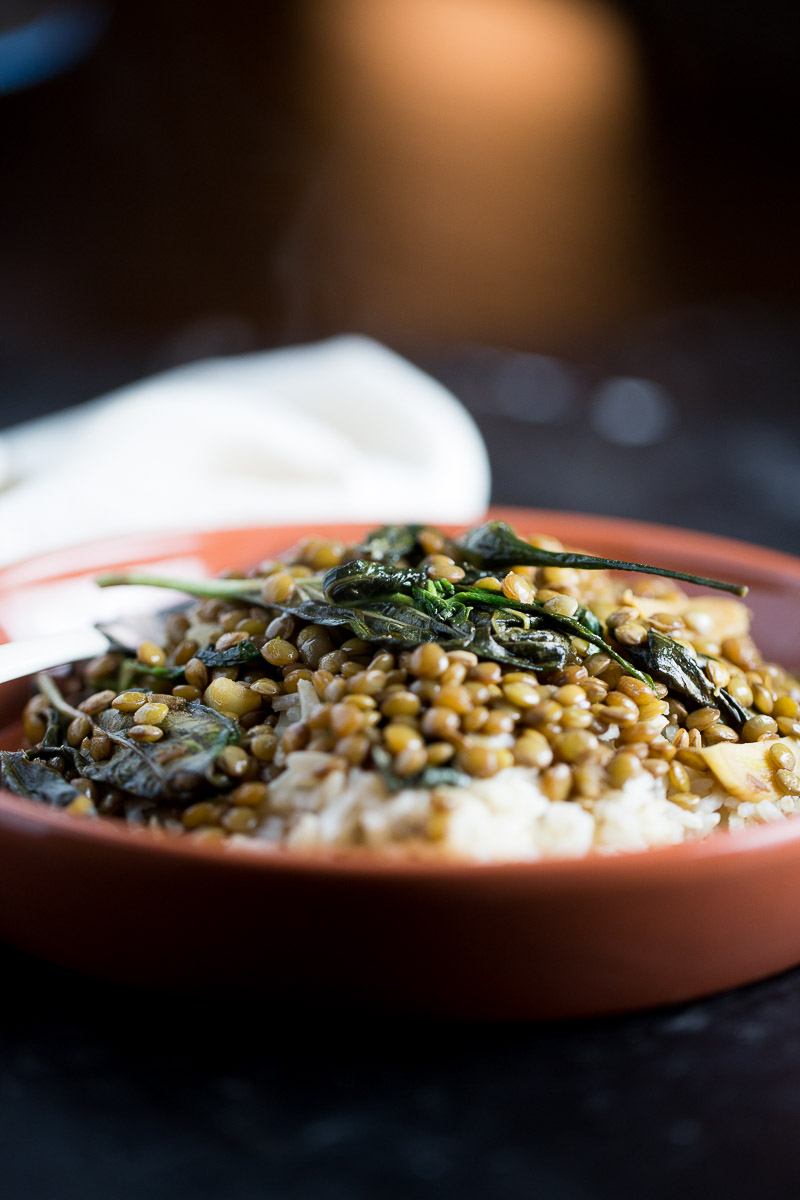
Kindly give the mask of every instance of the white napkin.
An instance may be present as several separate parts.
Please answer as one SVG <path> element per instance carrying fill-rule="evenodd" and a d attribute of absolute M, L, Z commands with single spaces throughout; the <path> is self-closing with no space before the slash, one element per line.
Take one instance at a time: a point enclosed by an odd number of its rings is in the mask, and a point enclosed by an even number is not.
<path fill-rule="evenodd" d="M 126 533 L 345 520 L 467 522 L 483 514 L 489 497 L 489 467 L 484 445 L 470 416 L 444 386 L 372 340 L 350 335 L 314 345 L 201 362 L 161 374 L 64 413 L 11 428 L 0 439 L 0 557 L 2 564 L 69 544 Z"/>

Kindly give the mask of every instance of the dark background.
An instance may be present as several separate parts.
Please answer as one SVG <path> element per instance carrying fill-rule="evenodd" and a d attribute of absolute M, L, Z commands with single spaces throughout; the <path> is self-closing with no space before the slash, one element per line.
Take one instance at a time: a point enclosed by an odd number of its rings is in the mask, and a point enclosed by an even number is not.
<path fill-rule="evenodd" d="M 0 99 L 0 139 L 5 165 L 0 196 L 0 421 L 6 425 L 89 398 L 117 385 L 192 358 L 264 348 L 356 329 L 378 336 L 443 379 L 473 412 L 487 440 L 494 468 L 494 501 L 635 516 L 740 536 L 793 551 L 800 550 L 798 511 L 800 339 L 796 333 L 800 246 L 797 235 L 800 92 L 794 67 L 800 9 L 771 1 L 758 6 L 712 2 L 688 5 L 629 0 L 607 9 L 625 18 L 643 75 L 643 177 L 648 180 L 648 283 L 632 307 L 605 321 L 601 295 L 594 329 L 539 328 L 533 306 L 527 327 L 524 296 L 506 309 L 513 339 L 465 309 L 461 338 L 448 322 L 415 315 L 414 296 L 392 316 L 358 293 L 329 242 L 335 235 L 319 214 L 326 167 L 337 140 L 313 107 L 321 53 L 310 35 L 327 13 L 324 1 L 259 5 L 232 0 L 222 21 L 217 4 L 140 3 L 95 6 L 104 18 L 97 44 L 74 69 Z M 654 420 L 638 429 L 640 394 L 617 389 L 629 377 L 657 384 Z M 5 15 L 43 8 L 14 3 Z"/>
<path fill-rule="evenodd" d="M 768 4 L 620 2 L 644 73 L 653 283 L 642 302 L 596 327 L 522 334 L 524 309 L 512 336 L 465 324 L 463 336 L 371 312 L 343 285 L 309 205 L 328 146 L 313 109 L 307 4 L 104 4 L 98 42 L 73 69 L 39 85 L 0 96 L 0 424 L 7 425 L 84 400 L 149 372 L 209 354 L 242 352 L 358 329 L 375 334 L 443 379 L 473 412 L 491 451 L 495 501 L 618 514 L 712 530 L 800 553 L 800 462 L 797 198 L 797 8 Z M 490 1027 L 409 1022 L 366 1012 L 274 1013 L 266 996 L 181 1000 L 84 981 L 5 949 L 0 1007 L 0 1189 L 9 1200 L 183 1196 L 315 1200 L 408 1196 L 588 1198 L 649 1197 L 795 1197 L 800 1173 L 800 977 L 797 973 L 668 1012 L 568 1025 Z M 47 6 L 0 6 L 7 27 Z"/>
<path fill-rule="evenodd" d="M 182 1000 L 88 983 L 6 951 L 0 1031 L 3 1194 L 11 1200 L 83 1200 L 88 1197 L 165 1200 L 186 1196 L 231 1200 L 393 1200 L 412 1196 L 565 1200 L 615 1200 L 619 1197 L 698 1200 L 722 1195 L 742 1200 L 789 1200 L 797 1195 L 800 1089 L 800 975 L 797 971 L 763 984 L 670 1011 L 563 1025 L 425 1024 L 359 1010 L 343 1014 L 310 1005 L 306 1014 L 274 1012 L 265 996 Z"/>

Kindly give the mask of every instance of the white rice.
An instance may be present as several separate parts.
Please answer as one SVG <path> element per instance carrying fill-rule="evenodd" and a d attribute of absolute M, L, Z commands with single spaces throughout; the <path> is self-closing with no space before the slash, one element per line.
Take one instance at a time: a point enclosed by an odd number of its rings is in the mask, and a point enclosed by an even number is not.
<path fill-rule="evenodd" d="M 236 843 L 254 850 L 278 843 L 301 850 L 361 845 L 381 849 L 403 846 L 419 849 L 429 844 L 442 854 L 480 861 L 532 860 L 641 849 L 707 836 L 720 821 L 721 796 L 708 797 L 697 811 L 688 811 L 667 799 L 664 784 L 645 772 L 594 802 L 549 801 L 538 786 L 538 770 L 513 766 L 486 780 L 476 780 L 467 788 L 406 789 L 390 794 L 376 772 L 344 768 L 325 753 L 299 750 L 287 756 L 284 772 L 270 786 L 270 815 L 253 838 L 235 838 Z"/>
<path fill-rule="evenodd" d="M 525 861 L 644 850 L 704 838 L 717 828 L 741 829 L 751 825 L 782 820 L 798 811 L 800 796 L 744 802 L 723 790 L 710 775 L 689 770 L 692 792 L 701 799 L 691 810 L 681 805 L 679 795 L 668 793 L 667 776 L 654 777 L 646 770 L 594 800 L 550 801 L 539 787 L 540 772 L 534 768 L 512 766 L 487 779 L 473 779 L 468 786 L 388 791 L 378 772 L 345 767 L 340 758 L 318 751 L 297 751 L 277 760 L 284 769 L 269 787 L 269 814 L 252 837 L 233 837 L 231 842 L 254 851 L 281 845 L 308 850 L 359 845 L 382 850 L 401 848 L 482 862 Z M 321 702 L 311 682 L 300 679 L 297 694 L 280 698 L 277 733 L 300 719 L 307 720 Z M 614 744 L 620 731 L 612 724 L 599 738 Z M 800 746 L 792 744 L 800 760 Z"/>

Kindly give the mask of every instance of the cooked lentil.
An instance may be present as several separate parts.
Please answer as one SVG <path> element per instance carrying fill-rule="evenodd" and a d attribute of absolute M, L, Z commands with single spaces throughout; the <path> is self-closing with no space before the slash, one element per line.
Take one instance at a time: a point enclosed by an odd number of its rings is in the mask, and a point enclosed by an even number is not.
<path fill-rule="evenodd" d="M 555 621 L 576 621 L 588 609 L 605 625 L 603 648 L 586 625 L 565 639 L 565 658 L 558 667 L 502 662 L 441 638 L 406 648 L 354 636 L 348 625 L 324 625 L 279 609 L 296 604 L 306 581 L 352 560 L 352 551 L 337 541 L 309 537 L 282 559 L 263 563 L 250 575 L 227 574 L 250 585 L 251 600 L 206 597 L 165 619 L 161 645 L 146 640 L 134 650 L 138 676 L 117 652 L 73 667 L 62 687 L 62 746 L 41 745 L 57 710 L 47 695 L 32 696 L 22 717 L 29 757 L 56 769 L 76 789 L 67 811 L 97 819 L 98 813 L 207 840 L 310 846 L 326 843 L 406 846 L 478 857 L 530 857 L 632 848 L 706 835 L 716 825 L 733 827 L 790 814 L 800 803 L 800 777 L 795 773 L 800 735 L 800 684 L 781 667 L 764 663 L 750 635 L 722 636 L 712 606 L 687 597 L 670 581 L 634 589 L 606 571 L 523 564 L 476 572 L 440 530 L 417 533 L 417 566 L 439 598 L 471 588 L 502 607 L 506 600 Z M 626 665 L 658 634 L 705 669 L 710 702 L 699 703 Z M 128 741 L 175 769 L 172 791 L 153 801 L 81 775 L 81 761 L 101 778 Z M 192 776 L 190 747 L 175 732 L 194 706 L 239 732 L 210 759 L 205 777 Z M 529 545 L 559 552 L 552 539 L 532 538 Z M 755 798 L 746 791 L 754 771 L 764 794 Z M 744 606 L 731 599 L 739 618 L 742 631 L 748 626 Z"/>

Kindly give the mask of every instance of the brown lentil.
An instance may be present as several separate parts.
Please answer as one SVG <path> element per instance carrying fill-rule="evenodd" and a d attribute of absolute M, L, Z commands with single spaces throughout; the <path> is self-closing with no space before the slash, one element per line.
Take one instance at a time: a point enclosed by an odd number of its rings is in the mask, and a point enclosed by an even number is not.
<path fill-rule="evenodd" d="M 397 774 L 403 777 L 408 777 L 416 774 L 423 770 L 427 762 L 427 753 L 420 742 L 420 746 L 410 745 L 405 747 L 394 757 L 393 766 Z"/>
<path fill-rule="evenodd" d="M 595 718 L 594 714 L 587 708 L 582 708 L 578 706 L 570 706 L 563 708 L 560 722 L 565 729 L 576 729 L 574 730 L 587 729 L 594 724 Z"/>
<path fill-rule="evenodd" d="M 678 762 L 693 770 L 703 772 L 707 772 L 707 765 L 704 757 L 694 749 L 690 748 L 687 748 L 678 750 L 676 758 Z"/>
<path fill-rule="evenodd" d="M 418 748 L 423 746 L 423 740 L 418 730 L 407 725 L 394 723 L 389 723 L 382 731 L 384 743 L 391 754 L 396 755 L 409 747 Z"/>
<path fill-rule="evenodd" d="M 299 656 L 299 651 L 292 643 L 282 638 L 276 637 L 266 642 L 261 651 L 262 657 L 271 665 L 279 667 L 287 666 L 296 661 Z"/>
<path fill-rule="evenodd" d="M 345 696 L 343 702 L 354 706 L 362 710 L 374 709 L 378 706 L 374 697 L 366 693 L 356 692 Z"/>
<path fill-rule="evenodd" d="M 572 773 L 569 766 L 565 763 L 555 763 L 542 772 L 539 784 L 541 790 L 548 800 L 555 802 L 566 801 L 572 789 Z"/>
<path fill-rule="evenodd" d="M 619 689 L 607 692 L 606 701 L 606 705 L 616 710 L 624 710 L 628 715 L 631 720 L 637 720 L 639 716 L 639 704 L 627 694 Z"/>
<path fill-rule="evenodd" d="M 654 699 L 654 692 L 647 683 L 632 676 L 623 675 L 617 685 L 616 694 L 621 694 L 632 700 L 639 706 L 650 702 Z"/>
<path fill-rule="evenodd" d="M 73 815 L 85 816 L 92 815 L 95 811 L 94 804 L 88 795 L 80 794 L 73 799 L 66 807 L 65 811 Z"/>
<path fill-rule="evenodd" d="M 444 673 L 449 664 L 445 653 L 437 643 L 424 643 L 413 650 L 409 659 L 408 668 L 412 674 L 422 679 L 436 679 Z"/>
<path fill-rule="evenodd" d="M 233 806 L 221 816 L 221 824 L 228 832 L 243 834 L 253 832 L 258 824 L 258 818 L 251 806 Z"/>
<path fill-rule="evenodd" d="M 489 715 L 489 711 L 486 707 L 478 705 L 462 716 L 462 727 L 466 733 L 475 733 L 481 731 L 485 725 Z"/>
<path fill-rule="evenodd" d="M 217 759 L 217 766 L 226 774 L 232 777 L 241 777 L 248 773 L 250 766 L 251 760 L 248 754 L 238 746 L 230 745 L 221 752 Z"/>
<path fill-rule="evenodd" d="M 785 793 L 793 795 L 800 795 L 800 775 L 788 769 L 780 769 L 776 771 L 775 778 L 778 785 Z"/>
<path fill-rule="evenodd" d="M 751 718 L 745 722 L 742 728 L 742 739 L 746 742 L 752 742 L 760 740 L 765 735 L 773 735 L 777 733 L 778 729 L 777 723 L 772 717 L 765 715 L 759 715 Z"/>
<path fill-rule="evenodd" d="M 737 732 L 729 726 L 719 723 L 704 731 L 703 736 L 705 744 L 710 745 L 718 744 L 721 742 L 739 742 L 739 736 Z"/>
<path fill-rule="evenodd" d="M 133 740 L 147 743 L 157 741 L 163 738 L 164 732 L 161 728 L 155 725 L 147 724 L 133 725 L 128 731 L 127 736 Z M 101 757 L 107 757 L 110 752 L 110 745 L 107 753 L 101 754 Z M 92 745 L 96 744 L 97 738 L 93 736 L 92 741 Z M 91 749 L 92 757 L 96 757 L 94 749 Z"/>
<path fill-rule="evenodd" d="M 598 739 L 592 734 L 584 730 L 576 729 L 563 734 L 557 741 L 557 750 L 562 759 L 566 762 L 578 762 L 592 755 L 598 748 Z"/>
<path fill-rule="evenodd" d="M 115 698 L 115 693 L 111 690 L 105 690 L 94 694 L 81 702 L 78 706 L 81 711 L 89 715 L 97 715 L 109 708 Z"/>
<path fill-rule="evenodd" d="M 730 672 L 723 664 L 712 658 L 706 663 L 706 671 L 716 688 L 726 688 L 730 680 Z"/>
<path fill-rule="evenodd" d="M 169 707 L 163 703 L 149 703 L 147 702 L 138 707 L 134 713 L 133 718 L 134 723 L 138 725 L 149 725 L 158 726 L 162 724 L 169 712 Z"/>
<path fill-rule="evenodd" d="M 614 630 L 614 635 L 617 641 L 623 645 L 640 645 L 647 639 L 647 627 L 640 622 L 631 620 L 620 623 Z"/>
<path fill-rule="evenodd" d="M 209 801 L 201 801 L 187 807 L 182 814 L 182 824 L 188 830 L 194 830 L 204 826 L 213 826 L 219 823 L 224 811 L 223 805 Z"/>
<path fill-rule="evenodd" d="M 756 668 L 760 662 L 760 655 L 751 639 L 747 637 L 733 637 L 722 640 L 721 651 L 724 657 L 729 660 L 736 666 L 746 671 Z"/>
<path fill-rule="evenodd" d="M 437 705 L 453 710 L 455 713 L 463 715 L 472 710 L 473 704 L 469 691 L 463 685 L 455 683 L 442 683 L 437 698 Z"/>
<path fill-rule="evenodd" d="M 291 598 L 296 586 L 293 576 L 287 571 L 277 571 L 266 578 L 262 590 L 262 598 L 266 604 L 284 604 Z"/>
<path fill-rule="evenodd" d="M 386 682 L 386 674 L 380 670 L 374 669 L 359 672 L 350 678 L 347 689 L 352 692 L 372 696 L 380 695 L 384 690 Z"/>
<path fill-rule="evenodd" d="M 454 755 L 455 751 L 455 747 L 451 744 L 447 742 L 435 742 L 428 745 L 427 750 L 427 764 L 433 766 L 440 766 L 450 761 Z"/>
<path fill-rule="evenodd" d="M 111 706 L 119 711 L 128 713 L 134 712 L 146 702 L 147 698 L 147 693 L 140 691 L 123 691 L 114 697 L 111 702 Z"/>
<path fill-rule="evenodd" d="M 614 755 L 607 767 L 607 771 L 611 785 L 619 789 L 629 780 L 639 775 L 642 769 L 642 762 L 636 755 L 625 751 L 623 751 Z"/>
<path fill-rule="evenodd" d="M 271 763 L 274 759 L 278 743 L 275 733 L 268 733 L 264 732 L 259 734 L 251 740 L 249 747 L 250 751 L 255 758 L 261 762 L 267 763 Z"/>
<path fill-rule="evenodd" d="M 514 571 L 509 571 L 502 581 L 502 592 L 508 598 L 524 604 L 531 604 L 535 597 L 534 589 L 529 580 L 523 575 Z"/>
<path fill-rule="evenodd" d="M 370 740 L 362 734 L 344 736 L 336 742 L 335 753 L 343 758 L 352 766 L 359 766 L 366 758 L 370 750 Z"/>
<path fill-rule="evenodd" d="M 184 675 L 187 684 L 196 688 L 203 692 L 208 685 L 209 679 L 208 670 L 204 663 L 198 658 L 191 658 L 184 666 Z"/>
<path fill-rule="evenodd" d="M 333 706 L 330 711 L 330 727 L 338 737 L 347 737 L 361 730 L 363 723 L 362 710 L 356 705 L 352 703 L 340 703 Z"/>
<path fill-rule="evenodd" d="M 574 597 L 566 595 L 557 595 L 545 602 L 544 607 L 547 612 L 555 615 L 567 617 L 573 617 L 579 607 L 578 602 Z"/>
<path fill-rule="evenodd" d="M 699 806 L 701 798 L 698 794 L 688 792 L 682 793 L 678 792 L 672 794 L 670 798 L 672 802 L 677 804 L 681 807 L 688 810 L 693 810 Z"/>
<path fill-rule="evenodd" d="M 584 665 L 591 676 L 600 676 L 612 665 L 612 661 L 610 657 L 604 653 L 599 652 L 591 655 L 585 660 Z"/>
<path fill-rule="evenodd" d="M 780 743 L 776 743 L 770 747 L 768 754 L 771 761 L 776 767 L 793 772 L 796 762 L 795 755 L 788 747 Z"/>
<path fill-rule="evenodd" d="M 721 714 L 718 709 L 711 707 L 702 707 L 695 710 L 688 715 L 685 722 L 687 729 L 691 730 L 695 729 L 703 731 L 720 721 Z"/>
<path fill-rule="evenodd" d="M 79 746 L 85 738 L 89 737 L 91 730 L 91 722 L 87 716 L 74 718 L 70 723 L 67 730 L 67 741 L 70 746 L 75 747 Z"/>
<path fill-rule="evenodd" d="M 233 713 L 236 717 L 257 709 L 261 706 L 261 697 L 247 686 L 225 677 L 220 677 L 212 680 L 206 689 L 204 695 L 204 703 L 219 713 Z"/>
<path fill-rule="evenodd" d="M 140 644 L 137 650 L 137 659 L 144 665 L 153 667 L 166 665 L 166 654 L 164 650 L 151 641 L 146 640 Z"/>
<path fill-rule="evenodd" d="M 433 706 L 427 710 L 421 721 L 421 730 L 428 737 L 438 740 L 447 740 L 458 734 L 460 729 L 460 722 L 458 714 L 450 708 L 439 706 Z"/>
<path fill-rule="evenodd" d="M 744 707 L 752 707 L 754 699 L 752 689 L 743 676 L 739 675 L 733 675 L 726 686 L 726 689 L 732 697 L 736 700 Z"/>
<path fill-rule="evenodd" d="M 514 742 L 513 751 L 515 760 L 519 765 L 544 769 L 552 763 L 553 757 L 553 750 L 546 738 L 536 730 L 527 730 Z"/>
<path fill-rule="evenodd" d="M 605 784 L 603 770 L 600 764 L 590 761 L 582 761 L 574 768 L 573 781 L 575 790 L 580 797 L 588 799 L 596 799 L 603 793 Z"/>
<path fill-rule="evenodd" d="M 121 655 L 113 653 L 106 653 L 94 658 L 87 663 L 84 669 L 87 682 L 93 685 L 98 683 L 115 675 L 119 667 Z"/>

